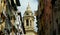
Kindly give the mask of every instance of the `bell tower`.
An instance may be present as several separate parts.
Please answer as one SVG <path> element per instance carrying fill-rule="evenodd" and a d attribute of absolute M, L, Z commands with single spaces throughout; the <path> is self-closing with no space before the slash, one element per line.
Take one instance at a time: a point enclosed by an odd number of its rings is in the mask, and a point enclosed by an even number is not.
<path fill-rule="evenodd" d="M 36 35 L 36 32 L 34 30 L 34 17 L 30 7 L 29 2 L 28 5 L 23 17 L 24 27 L 25 27 L 26 35 Z"/>

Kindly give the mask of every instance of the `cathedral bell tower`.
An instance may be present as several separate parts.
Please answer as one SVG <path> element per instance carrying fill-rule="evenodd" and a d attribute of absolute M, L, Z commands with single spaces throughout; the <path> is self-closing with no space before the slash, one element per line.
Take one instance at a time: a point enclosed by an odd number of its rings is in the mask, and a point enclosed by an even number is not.
<path fill-rule="evenodd" d="M 28 2 L 28 6 L 24 14 L 23 19 L 25 29 L 26 33 L 26 35 L 36 35 L 34 29 L 34 18 L 33 14 L 29 5 L 29 4 Z"/>

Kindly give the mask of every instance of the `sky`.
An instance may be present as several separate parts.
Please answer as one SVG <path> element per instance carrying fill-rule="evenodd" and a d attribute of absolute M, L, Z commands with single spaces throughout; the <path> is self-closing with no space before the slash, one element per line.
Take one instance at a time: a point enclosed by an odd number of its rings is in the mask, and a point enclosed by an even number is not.
<path fill-rule="evenodd" d="M 36 11 L 37 11 L 38 5 L 38 1 L 36 0 L 19 0 L 21 5 L 22 6 L 17 7 L 19 12 L 21 12 L 23 18 L 23 15 L 28 5 L 28 2 L 30 6 L 33 13 Z M 35 25 L 34 27 L 36 28 L 34 28 L 36 32 L 36 29 L 37 31 L 36 24 L 36 18 L 34 24 L 35 22 L 34 26 Z"/>

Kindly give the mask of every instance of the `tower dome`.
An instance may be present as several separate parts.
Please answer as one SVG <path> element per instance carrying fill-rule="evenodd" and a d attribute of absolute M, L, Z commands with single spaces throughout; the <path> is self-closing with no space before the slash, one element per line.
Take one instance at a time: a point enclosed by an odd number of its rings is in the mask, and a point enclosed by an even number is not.
<path fill-rule="evenodd" d="M 33 15 L 31 8 L 29 4 L 29 2 L 26 10 L 24 14 L 26 16 L 27 15 L 31 15 L 29 16 Z"/>

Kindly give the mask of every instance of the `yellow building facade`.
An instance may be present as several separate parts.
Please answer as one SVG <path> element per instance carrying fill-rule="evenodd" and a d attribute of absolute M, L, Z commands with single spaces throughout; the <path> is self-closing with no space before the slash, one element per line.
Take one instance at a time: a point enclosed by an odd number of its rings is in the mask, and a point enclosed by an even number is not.
<path fill-rule="evenodd" d="M 5 1 L 4 0 L 0 0 L 0 31 L 4 29 L 5 27 L 5 22 L 4 18 L 5 18 L 2 14 L 1 16 L 3 9 L 6 11 L 6 4 L 4 3 Z"/>
<path fill-rule="evenodd" d="M 4 0 L 0 0 L 0 35 L 4 35 L 2 34 L 6 35 L 3 33 L 3 31 L 5 28 L 6 24 L 6 20 L 4 19 L 6 19 L 4 15 L 2 15 L 4 9 L 5 14 L 6 12 L 6 1 Z M 14 24 L 14 20 L 15 22 L 14 17 L 12 17 L 12 20 L 10 20 L 12 24 L 13 26 Z M 14 34 L 14 30 L 13 29 L 11 33 Z M 2 33 L 1 34 L 1 32 L 2 32 Z"/>

